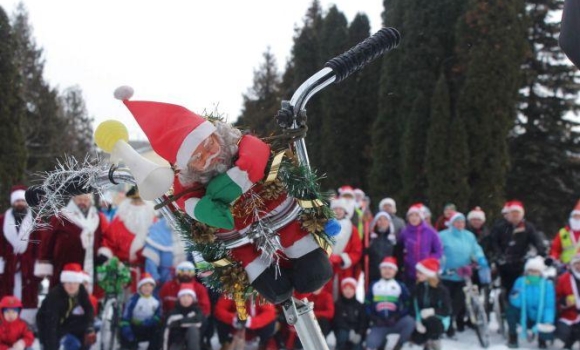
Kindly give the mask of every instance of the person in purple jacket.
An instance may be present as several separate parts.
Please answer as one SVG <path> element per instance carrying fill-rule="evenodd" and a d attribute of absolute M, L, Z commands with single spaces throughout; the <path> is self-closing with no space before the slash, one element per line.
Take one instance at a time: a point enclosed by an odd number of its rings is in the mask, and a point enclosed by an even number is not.
<path fill-rule="evenodd" d="M 434 229 L 425 223 L 423 215 L 423 204 L 418 203 L 411 206 L 407 213 L 408 224 L 402 231 L 398 240 L 399 248 L 404 257 L 403 270 L 403 279 L 406 285 L 411 288 L 415 285 L 416 279 L 415 265 L 420 261 L 429 258 L 433 258 L 440 259 L 442 255 L 442 247 L 439 235 Z"/>

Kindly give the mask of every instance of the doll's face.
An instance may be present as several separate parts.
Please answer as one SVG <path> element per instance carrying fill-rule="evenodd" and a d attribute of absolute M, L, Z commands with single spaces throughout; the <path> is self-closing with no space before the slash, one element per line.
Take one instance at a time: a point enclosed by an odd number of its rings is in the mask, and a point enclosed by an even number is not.
<path fill-rule="evenodd" d="M 8 308 L 3 310 L 3 316 L 5 321 L 8 322 L 12 322 L 19 318 L 18 317 L 19 315 L 17 310 Z"/>
<path fill-rule="evenodd" d="M 193 171 L 199 172 L 203 172 L 216 163 L 219 159 L 221 148 L 218 137 L 215 133 L 213 133 L 198 145 L 199 146 L 194 150 L 188 163 L 188 168 Z"/>
<path fill-rule="evenodd" d="M 189 294 L 184 294 L 179 297 L 179 302 L 181 306 L 185 308 L 189 307 L 193 304 L 194 300 L 192 296 Z"/>

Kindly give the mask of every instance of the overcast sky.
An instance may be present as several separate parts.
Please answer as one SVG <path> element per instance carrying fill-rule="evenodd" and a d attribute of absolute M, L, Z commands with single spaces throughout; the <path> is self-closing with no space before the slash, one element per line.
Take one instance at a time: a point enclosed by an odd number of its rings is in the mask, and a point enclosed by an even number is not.
<path fill-rule="evenodd" d="M 97 122 L 112 118 L 120 120 L 129 127 L 132 139 L 143 135 L 129 113 L 120 102 L 111 97 L 114 90 L 118 85 L 131 85 L 135 90 L 134 99 L 153 100 L 181 104 L 194 111 L 212 110 L 219 104 L 218 110 L 226 115 L 231 122 L 239 115 L 242 103 L 242 95 L 252 83 L 253 71 L 261 63 L 263 51 L 270 46 L 278 61 L 279 68 L 283 68 L 290 52 L 295 27 L 300 24 L 312 0 L 228 0 L 184 0 L 178 1 L 116 0 L 83 1 L 75 0 L 24 0 L 37 42 L 43 49 L 46 62 L 45 76 L 53 86 L 62 88 L 78 84 L 83 90 L 89 112 Z M 369 15 L 373 33 L 381 27 L 382 0 L 322 0 L 321 4 L 325 10 L 333 3 L 345 14 L 350 22 L 359 11 Z M 0 4 L 8 14 L 12 14 L 19 0 L 0 0 Z"/>

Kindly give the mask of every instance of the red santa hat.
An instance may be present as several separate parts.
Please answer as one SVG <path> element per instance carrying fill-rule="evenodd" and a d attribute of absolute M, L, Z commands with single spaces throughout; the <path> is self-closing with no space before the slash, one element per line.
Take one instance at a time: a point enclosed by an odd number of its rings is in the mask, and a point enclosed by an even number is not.
<path fill-rule="evenodd" d="M 85 271 L 82 271 L 83 277 L 83 281 L 81 282 L 86 283 L 91 283 L 91 279 L 89 274 Z"/>
<path fill-rule="evenodd" d="M 21 185 L 16 185 L 11 188 L 10 193 L 10 204 L 12 205 L 18 200 L 26 200 L 25 197 L 25 192 L 27 188 L 25 186 Z"/>
<path fill-rule="evenodd" d="M 440 268 L 440 261 L 434 258 L 428 258 L 423 260 L 416 264 L 416 270 L 422 273 L 428 277 L 436 277 L 438 273 Z"/>
<path fill-rule="evenodd" d="M 393 257 L 385 257 L 379 265 L 379 268 L 388 267 L 398 270 L 398 267 L 396 259 Z"/>
<path fill-rule="evenodd" d="M 121 86 L 115 90 L 114 96 L 125 104 L 146 135 L 156 153 L 172 164 L 176 164 L 179 169 L 185 169 L 192 154 L 201 143 L 217 130 L 211 122 L 181 106 L 161 102 L 143 101 L 129 101 L 133 94 L 133 88 L 126 86 Z"/>
<path fill-rule="evenodd" d="M 355 193 L 354 189 L 350 186 L 343 186 L 338 189 L 339 196 L 341 197 L 345 195 L 349 195 L 353 197 L 353 198 L 355 197 Z"/>
<path fill-rule="evenodd" d="M 410 214 L 414 213 L 418 214 L 421 218 L 422 219 L 424 219 L 425 218 L 424 213 L 425 213 L 423 209 L 423 204 L 419 203 L 415 203 L 417 204 L 414 204 L 408 209 L 407 214 L 407 218 Z"/>
<path fill-rule="evenodd" d="M 151 274 L 147 273 L 144 273 L 138 283 L 137 287 L 139 288 L 145 284 L 149 283 L 153 285 L 154 286 L 157 284 Z"/>
<path fill-rule="evenodd" d="M 356 290 L 357 284 L 357 280 L 351 277 L 346 277 L 348 278 L 344 278 L 341 282 L 341 289 L 343 289 L 347 286 L 349 286 Z"/>
<path fill-rule="evenodd" d="M 0 309 L 11 309 L 20 308 L 20 310 L 23 306 L 22 303 L 19 298 L 18 298 L 14 296 L 4 296 L 0 301 Z"/>
<path fill-rule="evenodd" d="M 502 208 L 501 213 L 503 214 L 507 214 L 509 211 L 509 206 L 510 202 L 506 202 Z"/>
<path fill-rule="evenodd" d="M 580 199 L 576 204 L 570 215 L 571 218 L 573 215 L 577 215 L 580 214 Z"/>
<path fill-rule="evenodd" d="M 478 206 L 477 206 L 469 212 L 467 218 L 468 220 L 477 219 L 482 220 L 484 223 L 486 220 L 486 216 L 484 211 Z"/>
<path fill-rule="evenodd" d="M 61 283 L 83 283 L 84 279 L 84 272 L 80 264 L 76 263 L 69 263 L 65 264 L 60 276 Z"/>
<path fill-rule="evenodd" d="M 514 200 L 507 203 L 507 211 L 510 212 L 515 211 L 519 212 L 523 214 L 524 212 L 524 206 L 522 202 L 520 201 Z"/>
<path fill-rule="evenodd" d="M 197 300 L 197 296 L 194 290 L 194 285 L 190 283 L 184 283 L 180 285 L 180 289 L 177 296 L 178 296 L 178 298 L 184 295 L 188 295 L 192 296 L 194 300 Z"/>

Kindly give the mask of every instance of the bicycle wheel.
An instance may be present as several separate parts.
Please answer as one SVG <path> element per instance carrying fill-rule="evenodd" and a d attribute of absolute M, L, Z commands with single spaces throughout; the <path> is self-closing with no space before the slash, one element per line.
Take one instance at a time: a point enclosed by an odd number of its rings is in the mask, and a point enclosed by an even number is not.
<path fill-rule="evenodd" d="M 116 327 L 115 323 L 119 323 L 115 319 L 117 311 L 116 303 L 116 299 L 109 299 L 105 304 L 102 315 L 102 321 L 100 349 L 103 350 L 114 350 L 116 331 Z"/>
<path fill-rule="evenodd" d="M 489 345 L 489 332 L 487 318 L 484 308 L 482 304 L 479 300 L 475 298 L 471 298 L 471 307 L 473 315 L 472 320 L 475 331 L 481 346 L 486 349 Z"/>

